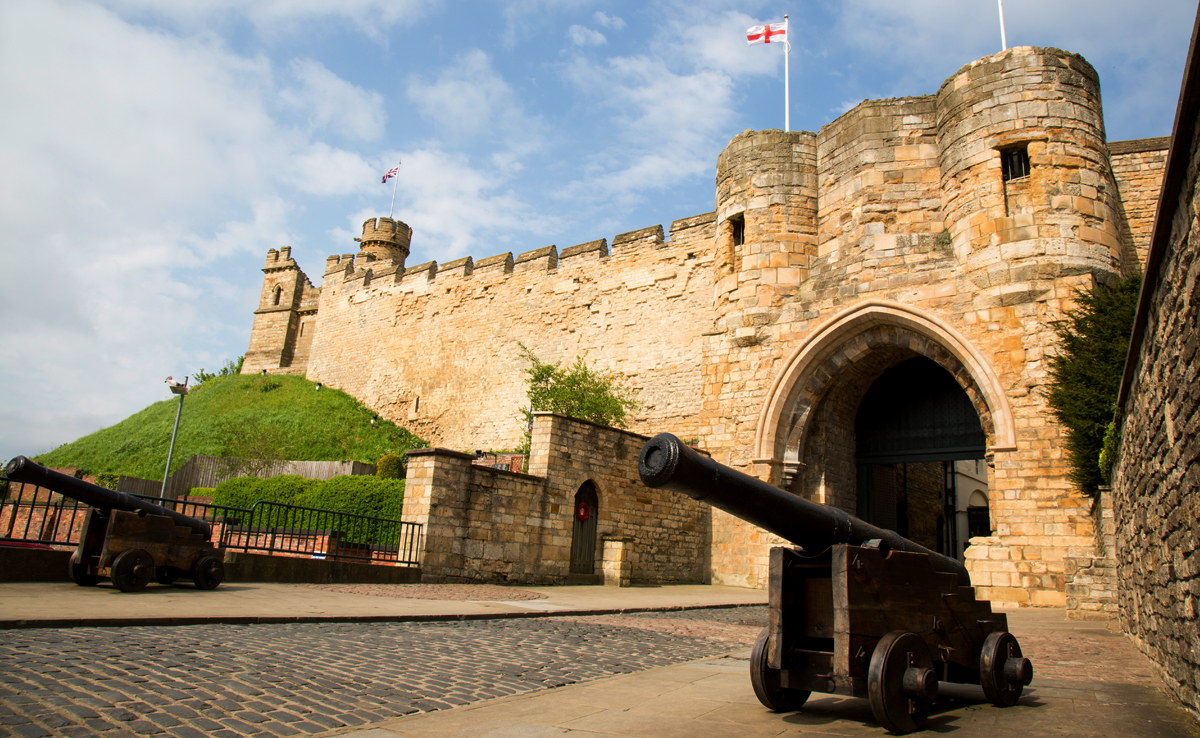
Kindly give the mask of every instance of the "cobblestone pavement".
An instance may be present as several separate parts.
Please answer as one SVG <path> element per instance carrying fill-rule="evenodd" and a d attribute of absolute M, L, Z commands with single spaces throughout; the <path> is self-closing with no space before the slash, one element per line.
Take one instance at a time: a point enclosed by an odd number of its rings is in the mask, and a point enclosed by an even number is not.
<path fill-rule="evenodd" d="M 538 618 L 436 623 L 235 625 L 7 630 L 0 648 L 0 736 L 42 736 L 292 736 L 372 723 L 409 713 L 429 711 L 719 655 L 751 642 L 766 621 L 765 606 L 616 616 Z"/>
<path fill-rule="evenodd" d="M 412 584 L 307 584 L 301 586 L 328 591 L 355 594 L 401 598 L 461 601 L 516 601 L 546 599 L 546 595 L 514 587 L 482 584 L 432 584 L 414 583 Z"/>

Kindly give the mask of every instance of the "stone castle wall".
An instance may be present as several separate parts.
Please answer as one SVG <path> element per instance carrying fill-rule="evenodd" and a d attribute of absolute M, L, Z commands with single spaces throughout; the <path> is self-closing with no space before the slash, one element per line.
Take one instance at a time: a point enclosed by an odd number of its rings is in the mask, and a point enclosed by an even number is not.
<path fill-rule="evenodd" d="M 446 265 L 428 264 L 390 272 L 351 254 L 330 263 L 322 290 L 316 330 L 320 338 L 311 350 L 306 376 L 348 392 L 384 416 L 440 446 L 464 450 L 517 448 L 523 435 L 518 410 L 525 402 L 525 380 L 518 342 L 525 344 L 543 361 L 571 361 L 586 354 L 590 365 L 620 374 L 642 402 L 634 428 L 672 431 L 683 437 L 696 437 L 701 336 L 712 322 L 704 319 L 711 298 L 712 214 L 675 221 L 665 242 L 660 226 L 615 237 L 610 248 L 604 240 L 558 251 L 553 246 L 516 257 L 508 253 L 474 262 L 470 257 Z"/>
<path fill-rule="evenodd" d="M 632 429 L 698 439 L 714 458 L 821 502 L 855 511 L 855 408 L 881 372 L 908 358 L 925 355 L 955 377 L 974 405 L 988 440 L 990 516 L 1003 549 L 992 553 L 982 597 L 1009 604 L 1063 604 L 1066 553 L 1094 545 L 1087 501 L 1069 485 L 1057 427 L 1045 404 L 1046 358 L 1056 342 L 1052 328 L 1079 289 L 1138 270 L 1162 161 L 1158 144 L 1107 145 L 1096 73 L 1081 57 L 1060 50 L 1018 47 L 965 66 L 931 96 L 864 102 L 818 132 L 748 131 L 733 139 L 717 160 L 715 212 L 675 222 L 666 241 L 657 227 L 558 251 L 553 246 L 523 254 L 405 267 L 397 251 L 367 251 L 368 223 L 362 253 L 329 258 L 307 361 L 307 376 L 349 392 L 383 415 L 440 445 L 463 449 L 515 447 L 520 441 L 518 410 L 525 400 L 519 340 L 546 362 L 586 356 L 590 364 L 623 374 L 643 404 Z M 715 510 L 711 519 L 711 580 L 722 583 L 764 586 L 771 536 Z M 258 312 L 247 370 L 293 371 L 302 352 L 275 343 L 300 331 L 266 308 Z M 1001 158 L 1019 149 L 1032 167 L 1025 176 L 1005 178 Z M 263 301 L 280 276 L 269 260 Z"/>
<path fill-rule="evenodd" d="M 1200 714 L 1200 381 L 1200 202 L 1197 180 L 1200 169 L 1200 129 L 1194 104 L 1191 119 L 1176 120 L 1175 147 L 1170 153 L 1179 178 L 1164 196 L 1158 229 L 1169 232 L 1157 259 L 1150 258 L 1139 316 L 1145 328 L 1139 342 L 1136 328 L 1130 362 L 1135 361 L 1124 396 L 1120 448 L 1113 475 L 1118 600 L 1122 627 L 1159 667 L 1165 682 L 1193 714 Z M 1185 93 L 1195 100 L 1196 89 L 1185 82 Z M 1196 85 L 1195 67 L 1187 77 Z"/>
<path fill-rule="evenodd" d="M 1158 200 L 1169 143 L 1169 136 L 1131 141 L 1113 142 L 1109 144 L 1110 159 L 1123 206 L 1124 220 L 1122 234 L 1128 242 L 1134 244 L 1137 256 L 1138 271 L 1143 271 Z"/>

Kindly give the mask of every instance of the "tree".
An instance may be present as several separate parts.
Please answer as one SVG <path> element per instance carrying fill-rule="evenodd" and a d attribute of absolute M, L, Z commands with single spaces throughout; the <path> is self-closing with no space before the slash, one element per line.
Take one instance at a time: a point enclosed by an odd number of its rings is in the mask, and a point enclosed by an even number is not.
<path fill-rule="evenodd" d="M 238 477 L 262 476 L 279 463 L 285 460 L 290 438 L 282 428 L 252 416 L 221 421 L 216 429 L 216 439 L 221 451 L 223 472 L 228 475 Z"/>
<path fill-rule="evenodd" d="M 1049 358 L 1050 380 L 1047 398 L 1053 414 L 1064 427 L 1067 452 L 1071 466 L 1070 479 L 1085 494 L 1094 495 L 1104 480 L 1098 461 L 1103 448 L 1106 429 L 1112 423 L 1142 279 L 1138 274 L 1112 287 L 1101 285 L 1077 293 L 1077 307 L 1066 312 L 1065 319 L 1056 323 L 1054 328 L 1059 340 L 1059 353 Z"/>
<path fill-rule="evenodd" d="M 564 369 L 558 362 L 550 364 L 541 361 L 525 346 L 518 342 L 522 357 L 530 364 L 523 372 L 527 375 L 529 407 L 521 411 L 525 426 L 525 441 L 523 451 L 527 460 L 530 446 L 533 412 L 554 412 L 604 425 L 621 428 L 626 427 L 628 416 L 640 406 L 630 390 L 621 385 L 619 376 L 613 373 L 594 369 L 587 366 L 584 356 L 579 356 L 572 365 Z"/>
<path fill-rule="evenodd" d="M 209 380 L 219 377 L 231 376 L 240 374 L 244 360 L 244 355 L 235 359 L 227 361 L 225 365 L 216 373 L 211 373 L 207 372 L 202 368 L 196 373 L 192 375 L 194 381 L 193 388 L 200 385 Z"/>

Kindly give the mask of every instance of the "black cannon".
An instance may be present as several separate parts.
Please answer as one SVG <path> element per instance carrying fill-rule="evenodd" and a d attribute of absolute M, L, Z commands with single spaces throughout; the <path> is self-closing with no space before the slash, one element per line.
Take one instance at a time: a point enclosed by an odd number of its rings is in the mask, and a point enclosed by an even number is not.
<path fill-rule="evenodd" d="M 204 521 L 117 491 L 110 490 L 47 468 L 19 455 L 4 468 L 8 480 L 36 485 L 89 505 L 79 544 L 70 561 L 69 569 L 72 580 L 80 586 L 95 586 L 107 574 L 118 589 L 127 592 L 142 590 L 152 577 L 161 584 L 170 584 L 182 577 L 192 579 L 197 589 L 214 590 L 224 578 L 224 550 L 211 545 L 211 527 Z"/>
<path fill-rule="evenodd" d="M 1032 679 L 1032 666 L 1008 631 L 1006 615 L 992 612 L 989 602 L 976 599 L 966 568 L 956 560 L 938 554 L 887 530 L 879 529 L 836 508 L 808 501 L 713 461 L 664 432 L 645 443 L 639 458 L 639 472 L 644 485 L 683 493 L 743 519 L 800 546 L 771 548 L 769 563 L 769 621 L 752 651 L 750 667 L 753 688 L 758 699 L 772 711 L 797 711 L 814 691 L 868 699 L 878 723 L 898 734 L 922 729 L 941 682 L 981 685 L 986 698 L 998 706 L 1013 706 Z"/>

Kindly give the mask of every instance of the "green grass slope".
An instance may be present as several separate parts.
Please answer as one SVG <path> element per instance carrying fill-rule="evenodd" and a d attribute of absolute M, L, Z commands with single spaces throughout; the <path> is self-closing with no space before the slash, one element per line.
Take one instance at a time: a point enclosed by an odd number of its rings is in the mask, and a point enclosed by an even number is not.
<path fill-rule="evenodd" d="M 171 471 L 195 454 L 251 456 L 313 461 L 352 460 L 374 463 L 383 455 L 426 446 L 424 441 L 398 426 L 381 418 L 346 393 L 324 387 L 297 376 L 233 376 L 213 378 L 195 388 L 186 396 Z M 91 472 L 107 472 L 151 479 L 162 478 L 178 402 L 174 397 L 152 405 L 120 422 L 34 458 L 47 466 L 83 468 Z"/>

